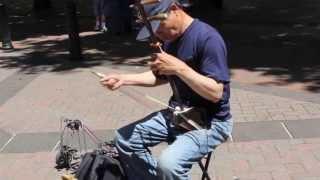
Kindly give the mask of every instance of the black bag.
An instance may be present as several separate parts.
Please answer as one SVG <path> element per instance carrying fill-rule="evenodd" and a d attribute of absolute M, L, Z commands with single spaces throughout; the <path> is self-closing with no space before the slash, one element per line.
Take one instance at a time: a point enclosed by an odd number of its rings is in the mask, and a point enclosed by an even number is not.
<path fill-rule="evenodd" d="M 179 127 L 181 127 L 187 130 L 200 129 L 206 129 L 210 128 L 210 124 L 209 126 L 207 119 L 206 121 L 206 114 L 204 109 L 203 108 L 193 107 L 185 107 L 184 110 L 174 110 L 173 113 L 173 119 L 172 117 L 173 124 Z"/>
<path fill-rule="evenodd" d="M 98 151 L 93 151 L 95 152 L 89 152 L 84 155 L 79 167 L 76 172 L 76 178 L 79 180 L 126 180 L 125 175 L 119 160 L 102 153 Z"/>

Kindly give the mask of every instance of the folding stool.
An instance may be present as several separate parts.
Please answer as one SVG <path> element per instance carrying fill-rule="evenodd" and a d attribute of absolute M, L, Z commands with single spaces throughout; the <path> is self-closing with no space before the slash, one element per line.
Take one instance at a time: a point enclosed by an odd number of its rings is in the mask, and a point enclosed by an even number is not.
<path fill-rule="evenodd" d="M 207 171 L 209 166 L 211 157 L 213 152 L 209 152 L 203 159 L 205 159 L 205 161 L 203 165 L 202 158 L 198 163 L 202 171 L 202 175 L 201 180 L 211 180 L 211 179 Z"/>

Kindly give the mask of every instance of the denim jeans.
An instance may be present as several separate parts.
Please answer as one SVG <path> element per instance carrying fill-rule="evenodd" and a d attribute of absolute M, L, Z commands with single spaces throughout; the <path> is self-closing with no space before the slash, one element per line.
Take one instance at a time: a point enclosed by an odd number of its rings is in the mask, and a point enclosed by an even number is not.
<path fill-rule="evenodd" d="M 189 173 L 192 165 L 200 161 L 208 152 L 212 151 L 220 144 L 226 141 L 231 133 L 233 124 L 232 119 L 225 121 L 213 120 L 211 123 L 211 128 L 198 130 L 185 131 L 174 127 L 170 120 L 171 116 L 169 110 L 163 110 L 151 114 L 140 121 L 130 124 L 117 130 L 115 140 L 116 146 L 119 152 L 121 162 L 123 163 L 124 168 L 129 180 L 153 180 L 157 179 L 166 180 L 185 180 L 190 179 Z M 152 156 L 150 151 L 148 148 L 165 141 L 170 143 L 157 159 Z"/>

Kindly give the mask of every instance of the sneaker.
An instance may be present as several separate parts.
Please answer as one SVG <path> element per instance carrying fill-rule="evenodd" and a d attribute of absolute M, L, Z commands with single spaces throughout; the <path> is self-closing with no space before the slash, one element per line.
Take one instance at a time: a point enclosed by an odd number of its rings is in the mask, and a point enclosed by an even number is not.
<path fill-rule="evenodd" d="M 104 33 L 108 31 L 108 28 L 105 26 L 104 26 L 99 30 Z"/>
<path fill-rule="evenodd" d="M 14 48 L 11 42 L 3 42 L 2 45 L 2 49 L 5 50 L 10 50 L 14 49 Z M 0 47 L 0 49 L 1 49 L 1 48 Z"/>

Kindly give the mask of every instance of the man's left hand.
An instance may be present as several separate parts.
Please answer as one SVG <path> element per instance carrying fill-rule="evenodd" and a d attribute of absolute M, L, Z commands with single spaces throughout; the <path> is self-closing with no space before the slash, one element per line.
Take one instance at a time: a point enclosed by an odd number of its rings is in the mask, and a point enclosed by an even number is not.
<path fill-rule="evenodd" d="M 161 75 L 177 75 L 177 73 L 184 70 L 185 69 L 189 68 L 183 61 L 165 52 L 160 52 L 162 53 L 156 53 L 151 57 L 155 60 L 149 65 L 151 66 L 151 70 L 157 72 Z"/>

